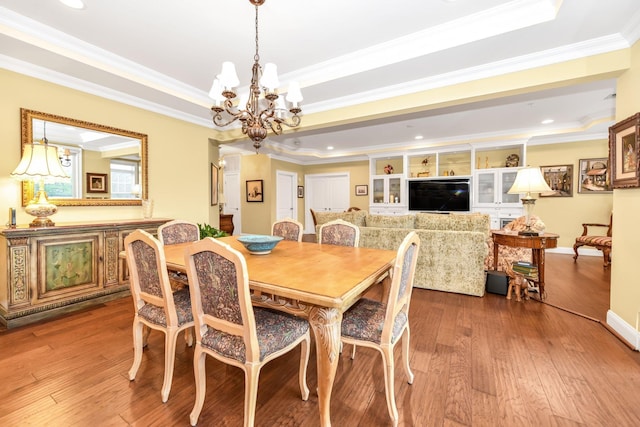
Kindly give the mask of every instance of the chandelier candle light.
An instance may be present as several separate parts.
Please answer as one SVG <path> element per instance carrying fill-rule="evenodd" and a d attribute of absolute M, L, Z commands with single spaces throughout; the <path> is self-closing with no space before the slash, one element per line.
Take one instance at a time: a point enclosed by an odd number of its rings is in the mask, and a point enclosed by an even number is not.
<path fill-rule="evenodd" d="M 518 233 L 519 235 L 530 236 L 536 236 L 539 234 L 532 230 L 530 224 L 530 219 L 536 200 L 531 193 L 553 192 L 546 182 L 543 177 L 539 167 L 526 167 L 519 170 L 513 185 L 509 190 L 507 194 L 516 194 L 525 193 L 521 200 L 526 213 L 526 228 Z"/>
<path fill-rule="evenodd" d="M 286 99 L 290 104 L 289 112 L 293 116 L 286 118 L 287 110 L 284 100 L 278 94 L 279 83 L 276 64 L 266 63 L 263 71 L 259 62 L 258 25 L 258 7 L 263 4 L 266 0 L 249 0 L 255 7 L 255 53 L 248 99 L 244 110 L 240 109 L 241 105 L 233 106 L 233 100 L 237 95 L 235 89 L 239 83 L 234 64 L 230 62 L 223 62 L 221 72 L 214 81 L 209 96 L 214 100 L 213 113 L 213 122 L 216 126 L 224 127 L 238 120 L 242 122 L 242 132 L 252 140 L 257 153 L 270 128 L 277 135 L 282 134 L 282 125 L 289 127 L 297 127 L 301 121 L 301 109 L 299 105 L 303 98 L 298 83 L 291 81 L 287 94 Z M 261 86 L 265 97 L 261 99 Z"/>

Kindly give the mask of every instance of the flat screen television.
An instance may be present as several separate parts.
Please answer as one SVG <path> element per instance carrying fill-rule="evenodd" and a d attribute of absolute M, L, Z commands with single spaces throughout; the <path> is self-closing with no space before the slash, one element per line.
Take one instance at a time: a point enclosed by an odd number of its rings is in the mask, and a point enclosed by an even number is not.
<path fill-rule="evenodd" d="M 409 195 L 408 199 L 410 211 L 451 212 L 466 212 L 470 211 L 470 180 L 466 178 L 458 179 L 445 179 L 415 180 L 409 181 L 408 186 Z"/>

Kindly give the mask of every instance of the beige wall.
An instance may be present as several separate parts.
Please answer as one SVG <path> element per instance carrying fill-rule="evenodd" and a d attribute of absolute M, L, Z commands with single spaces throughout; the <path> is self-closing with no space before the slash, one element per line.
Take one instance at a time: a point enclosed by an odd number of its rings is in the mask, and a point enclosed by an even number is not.
<path fill-rule="evenodd" d="M 639 260 L 638 240 L 640 242 L 640 227 L 638 227 L 638 215 L 640 211 L 640 189 L 615 189 L 613 195 L 614 222 L 613 233 L 613 257 L 611 279 L 611 311 L 621 318 L 632 328 L 637 327 L 637 317 L 640 312 L 640 286 L 637 267 Z M 616 111 L 616 118 L 618 122 L 640 111 L 640 99 L 638 95 L 640 91 L 640 41 L 631 48 L 631 68 L 620 77 L 617 84 Z"/>
<path fill-rule="evenodd" d="M 218 222 L 217 210 L 210 207 L 209 198 L 209 166 L 213 151 L 209 151 L 209 139 L 214 132 L 211 128 L 199 126 L 74 90 L 8 71 L 0 69 L 0 87 L 4 88 L 0 102 L 0 144 L 2 148 L 0 159 L 0 223 L 4 224 L 9 207 L 17 208 L 17 224 L 27 224 L 33 219 L 21 209 L 20 183 L 9 178 L 9 174 L 18 164 L 20 157 L 20 107 L 147 134 L 149 154 L 149 196 L 155 202 L 154 217 L 171 218 L 180 218 L 202 223 L 207 222 L 217 226 Z M 93 220 L 142 218 L 141 207 L 61 207 L 53 219 L 58 223 Z M 217 157 L 211 160 L 217 163 Z"/>
<path fill-rule="evenodd" d="M 527 165 L 535 166 L 573 165 L 573 197 L 540 197 L 536 202 L 533 213 L 541 218 L 547 227 L 547 231 L 561 235 L 557 246 L 565 248 L 571 248 L 575 242 L 575 238 L 582 233 L 582 223 L 608 223 L 613 203 L 613 193 L 599 194 L 578 194 L 578 171 L 580 159 L 608 157 L 608 142 L 604 140 L 531 146 L 527 148 Z M 600 232 L 606 230 L 594 230 Z"/>

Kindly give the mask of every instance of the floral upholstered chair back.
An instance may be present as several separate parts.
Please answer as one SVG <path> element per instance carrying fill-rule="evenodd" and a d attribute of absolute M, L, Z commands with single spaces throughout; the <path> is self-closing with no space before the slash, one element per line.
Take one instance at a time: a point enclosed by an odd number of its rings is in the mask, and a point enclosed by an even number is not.
<path fill-rule="evenodd" d="M 200 233 L 198 225 L 190 222 L 179 220 L 174 220 L 164 224 L 158 228 L 158 236 L 160 241 L 165 245 L 171 245 L 180 243 L 191 242 L 200 240 Z"/>
<path fill-rule="evenodd" d="M 211 356 L 225 363 L 241 368 L 245 373 L 245 395 L 244 426 L 253 426 L 254 422 L 260 369 L 267 362 L 294 349 L 301 343 L 299 375 L 299 383 L 303 401 L 308 399 L 309 391 L 306 381 L 306 371 L 309 359 L 310 339 L 309 323 L 305 320 L 286 313 L 252 306 L 246 260 L 242 254 L 227 244 L 208 237 L 195 243 L 185 250 L 185 260 L 189 280 L 196 334 L 196 344 L 194 352 L 194 372 L 196 384 L 195 403 L 190 416 L 191 425 L 196 425 L 205 401 L 207 375 L 205 371 L 205 356 Z M 205 425 L 217 425 L 212 419 Z"/>
<path fill-rule="evenodd" d="M 291 218 L 284 218 L 284 219 L 274 222 L 272 226 L 272 235 L 282 237 L 286 240 L 295 241 L 301 242 L 303 235 L 303 225 L 299 222 Z"/>
<path fill-rule="evenodd" d="M 130 273 L 130 283 L 136 314 L 143 318 L 156 324 L 167 327 L 175 327 L 183 323 L 191 321 L 191 312 L 183 313 L 176 309 L 183 305 L 175 303 L 168 276 L 162 243 L 143 230 L 136 230 L 125 238 L 125 250 Z M 183 296 L 188 299 L 188 293 Z"/>
<path fill-rule="evenodd" d="M 319 232 L 319 244 L 329 244 L 334 245 L 358 247 L 359 243 L 360 231 L 356 225 L 340 219 L 339 219 L 325 223 L 321 226 Z"/>
<path fill-rule="evenodd" d="M 382 343 L 395 342 L 399 337 L 399 331 L 396 329 L 408 322 L 409 309 L 419 249 L 420 247 L 420 240 L 416 232 L 412 231 L 405 238 L 398 249 L 398 253 L 394 267 L 391 286 L 389 292 L 387 308 L 381 338 Z"/>
<path fill-rule="evenodd" d="M 197 243 L 189 250 L 192 254 L 186 258 L 196 330 L 196 341 L 225 357 L 243 363 L 260 360 L 259 350 L 257 340 L 254 313 L 251 303 L 246 262 L 240 253 L 228 245 L 207 237 Z"/>

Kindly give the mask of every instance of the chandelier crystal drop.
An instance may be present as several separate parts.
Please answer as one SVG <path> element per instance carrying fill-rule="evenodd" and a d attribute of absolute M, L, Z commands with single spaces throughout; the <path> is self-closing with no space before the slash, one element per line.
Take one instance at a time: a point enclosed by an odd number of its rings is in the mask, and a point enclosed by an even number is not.
<path fill-rule="evenodd" d="M 210 108 L 213 112 L 213 122 L 215 126 L 224 127 L 238 120 L 242 123 L 242 132 L 252 140 L 257 153 L 270 128 L 276 136 L 282 133 L 282 125 L 289 127 L 297 127 L 301 121 L 301 112 L 300 103 L 303 99 L 299 86 L 296 82 L 291 82 L 287 93 L 286 100 L 289 104 L 289 108 L 286 107 L 285 101 L 278 93 L 279 83 L 276 64 L 266 63 L 264 69 L 260 66 L 258 27 L 258 7 L 263 4 L 265 0 L 249 0 L 255 7 L 255 51 L 251 82 L 245 109 L 241 109 L 243 100 L 235 107 L 233 101 L 237 94 L 235 88 L 239 85 L 239 81 L 234 64 L 230 62 L 223 62 L 221 72 L 214 80 L 209 96 L 214 100 L 214 105 Z"/>

